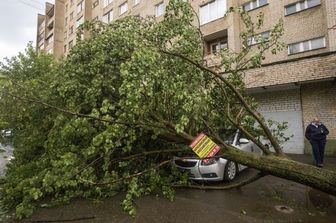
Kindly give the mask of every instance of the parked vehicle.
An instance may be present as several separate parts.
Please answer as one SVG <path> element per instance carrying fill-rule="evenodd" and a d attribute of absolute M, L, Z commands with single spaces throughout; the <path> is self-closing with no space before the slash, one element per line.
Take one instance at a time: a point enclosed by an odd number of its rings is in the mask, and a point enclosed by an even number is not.
<path fill-rule="evenodd" d="M 5 137 L 9 137 L 12 136 L 13 132 L 12 134 L 12 130 L 7 130 L 9 129 L 5 130 L 1 130 L 0 134 L 1 132 L 1 136 Z"/>
<path fill-rule="evenodd" d="M 209 159 L 209 161 L 205 162 L 201 159 L 197 157 L 193 158 L 183 159 L 176 157 L 173 159 L 173 163 L 183 172 L 189 172 L 189 178 L 193 180 L 214 181 L 220 181 L 224 180 L 227 181 L 231 181 L 235 179 L 238 173 L 247 167 L 238 163 L 221 158 L 218 157 Z M 260 148 L 251 141 L 244 137 L 238 131 L 231 136 L 227 142 L 238 149 L 249 152 L 253 152 L 261 154 Z"/>

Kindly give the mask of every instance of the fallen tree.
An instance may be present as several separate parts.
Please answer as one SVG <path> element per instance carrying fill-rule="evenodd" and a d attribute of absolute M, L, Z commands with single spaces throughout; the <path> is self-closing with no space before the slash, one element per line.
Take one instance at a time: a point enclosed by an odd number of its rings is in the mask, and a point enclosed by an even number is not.
<path fill-rule="evenodd" d="M 242 78 L 244 69 L 260 66 L 266 51 L 270 50 L 275 53 L 283 48 L 279 40 L 283 31 L 281 22 L 273 27 L 270 38 L 266 40 L 257 35 L 262 26 L 262 14 L 254 21 L 242 9 L 230 9 L 228 13 L 239 13 L 246 28 L 241 34 L 243 48 L 240 52 L 232 52 L 226 48 L 217 53 L 218 65 L 209 68 L 204 60 L 203 37 L 195 22 L 195 15 L 189 4 L 179 0 L 174 0 L 168 5 L 164 20 L 158 23 L 152 18 L 128 17 L 108 25 L 98 22 L 84 24 L 81 29 L 90 33 L 90 39 L 81 40 L 79 32 L 78 42 L 67 57 L 60 61 L 55 61 L 45 53 L 36 54 L 30 46 L 25 54 L 21 54 L 1 66 L 1 129 L 12 129 L 14 133 L 15 160 L 9 165 L 1 190 L 1 201 L 6 209 L 15 209 L 18 217 L 29 216 L 42 200 L 50 199 L 52 203 L 65 202 L 75 197 L 105 198 L 123 190 L 127 194 L 122 206 L 131 214 L 136 214 L 131 200 L 145 194 L 161 192 L 170 199 L 174 197 L 174 185 L 187 185 L 187 176 L 179 173 L 170 163 L 172 156 L 178 154 L 184 156 L 190 152 L 188 145 L 199 132 L 204 131 L 222 147 L 220 156 L 262 171 L 254 179 L 269 174 L 304 184 L 336 196 L 336 173 L 293 161 L 286 157 L 281 148 L 281 125 L 273 132 L 257 110 L 257 104 L 246 93 Z M 263 156 L 240 151 L 225 142 L 226 134 L 238 129 L 263 150 Z M 270 142 L 272 150 L 256 136 L 265 136 Z M 248 41 L 252 36 L 259 42 L 253 50 Z"/>

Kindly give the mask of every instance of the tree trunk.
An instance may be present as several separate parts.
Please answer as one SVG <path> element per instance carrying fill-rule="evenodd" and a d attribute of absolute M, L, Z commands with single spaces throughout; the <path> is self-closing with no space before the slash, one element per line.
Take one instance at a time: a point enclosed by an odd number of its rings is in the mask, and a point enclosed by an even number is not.
<path fill-rule="evenodd" d="M 220 155 L 227 159 L 259 170 L 265 173 L 282 178 L 294 181 L 320 190 L 332 195 L 336 196 L 336 172 L 321 168 L 318 168 L 314 166 L 305 164 L 288 159 L 288 158 L 271 155 L 265 156 L 260 156 L 256 154 L 246 152 L 229 147 L 221 150 Z"/>
<path fill-rule="evenodd" d="M 336 196 L 336 172 L 306 164 L 295 161 L 290 159 L 285 156 L 267 155 L 262 156 L 257 154 L 243 151 L 236 148 L 227 144 L 217 142 L 222 148 L 219 153 L 220 156 L 229 160 L 245 165 L 249 167 L 254 168 L 264 173 L 268 174 L 289 180 L 306 185 L 325 192 L 332 195 Z M 194 137 L 193 137 L 185 133 L 175 136 L 180 139 L 190 144 Z"/>

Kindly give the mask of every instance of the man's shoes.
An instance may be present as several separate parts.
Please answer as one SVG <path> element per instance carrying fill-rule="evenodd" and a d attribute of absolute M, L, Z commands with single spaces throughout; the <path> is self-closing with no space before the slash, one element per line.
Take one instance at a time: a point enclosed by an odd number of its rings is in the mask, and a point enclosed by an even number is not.
<path fill-rule="evenodd" d="M 323 164 L 318 164 L 317 166 L 321 168 L 323 167 Z"/>

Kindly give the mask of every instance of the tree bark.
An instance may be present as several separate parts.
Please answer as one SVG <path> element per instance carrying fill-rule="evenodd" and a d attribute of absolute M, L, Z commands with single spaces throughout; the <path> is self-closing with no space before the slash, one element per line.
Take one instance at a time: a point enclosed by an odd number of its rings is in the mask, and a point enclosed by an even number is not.
<path fill-rule="evenodd" d="M 294 161 L 290 159 L 282 157 L 272 155 L 266 156 L 260 156 L 256 154 L 252 153 L 245 152 L 240 150 L 228 147 L 221 150 L 220 155 L 225 158 L 239 163 L 259 170 L 265 173 L 282 178 L 306 185 L 325 192 L 330 194 L 336 196 L 336 172 L 324 169 Z"/>
<path fill-rule="evenodd" d="M 268 155 L 261 156 L 255 153 L 247 152 L 238 149 L 221 141 L 219 143 L 222 148 L 218 155 L 226 159 L 245 165 L 249 167 L 254 168 L 264 173 L 264 174 L 268 174 L 299 183 L 306 185 L 311 187 L 325 192 L 332 195 L 336 196 L 336 172 L 329 170 L 298 162 L 290 159 L 284 156 Z M 184 140 L 188 140 L 192 136 L 189 136 Z"/>

